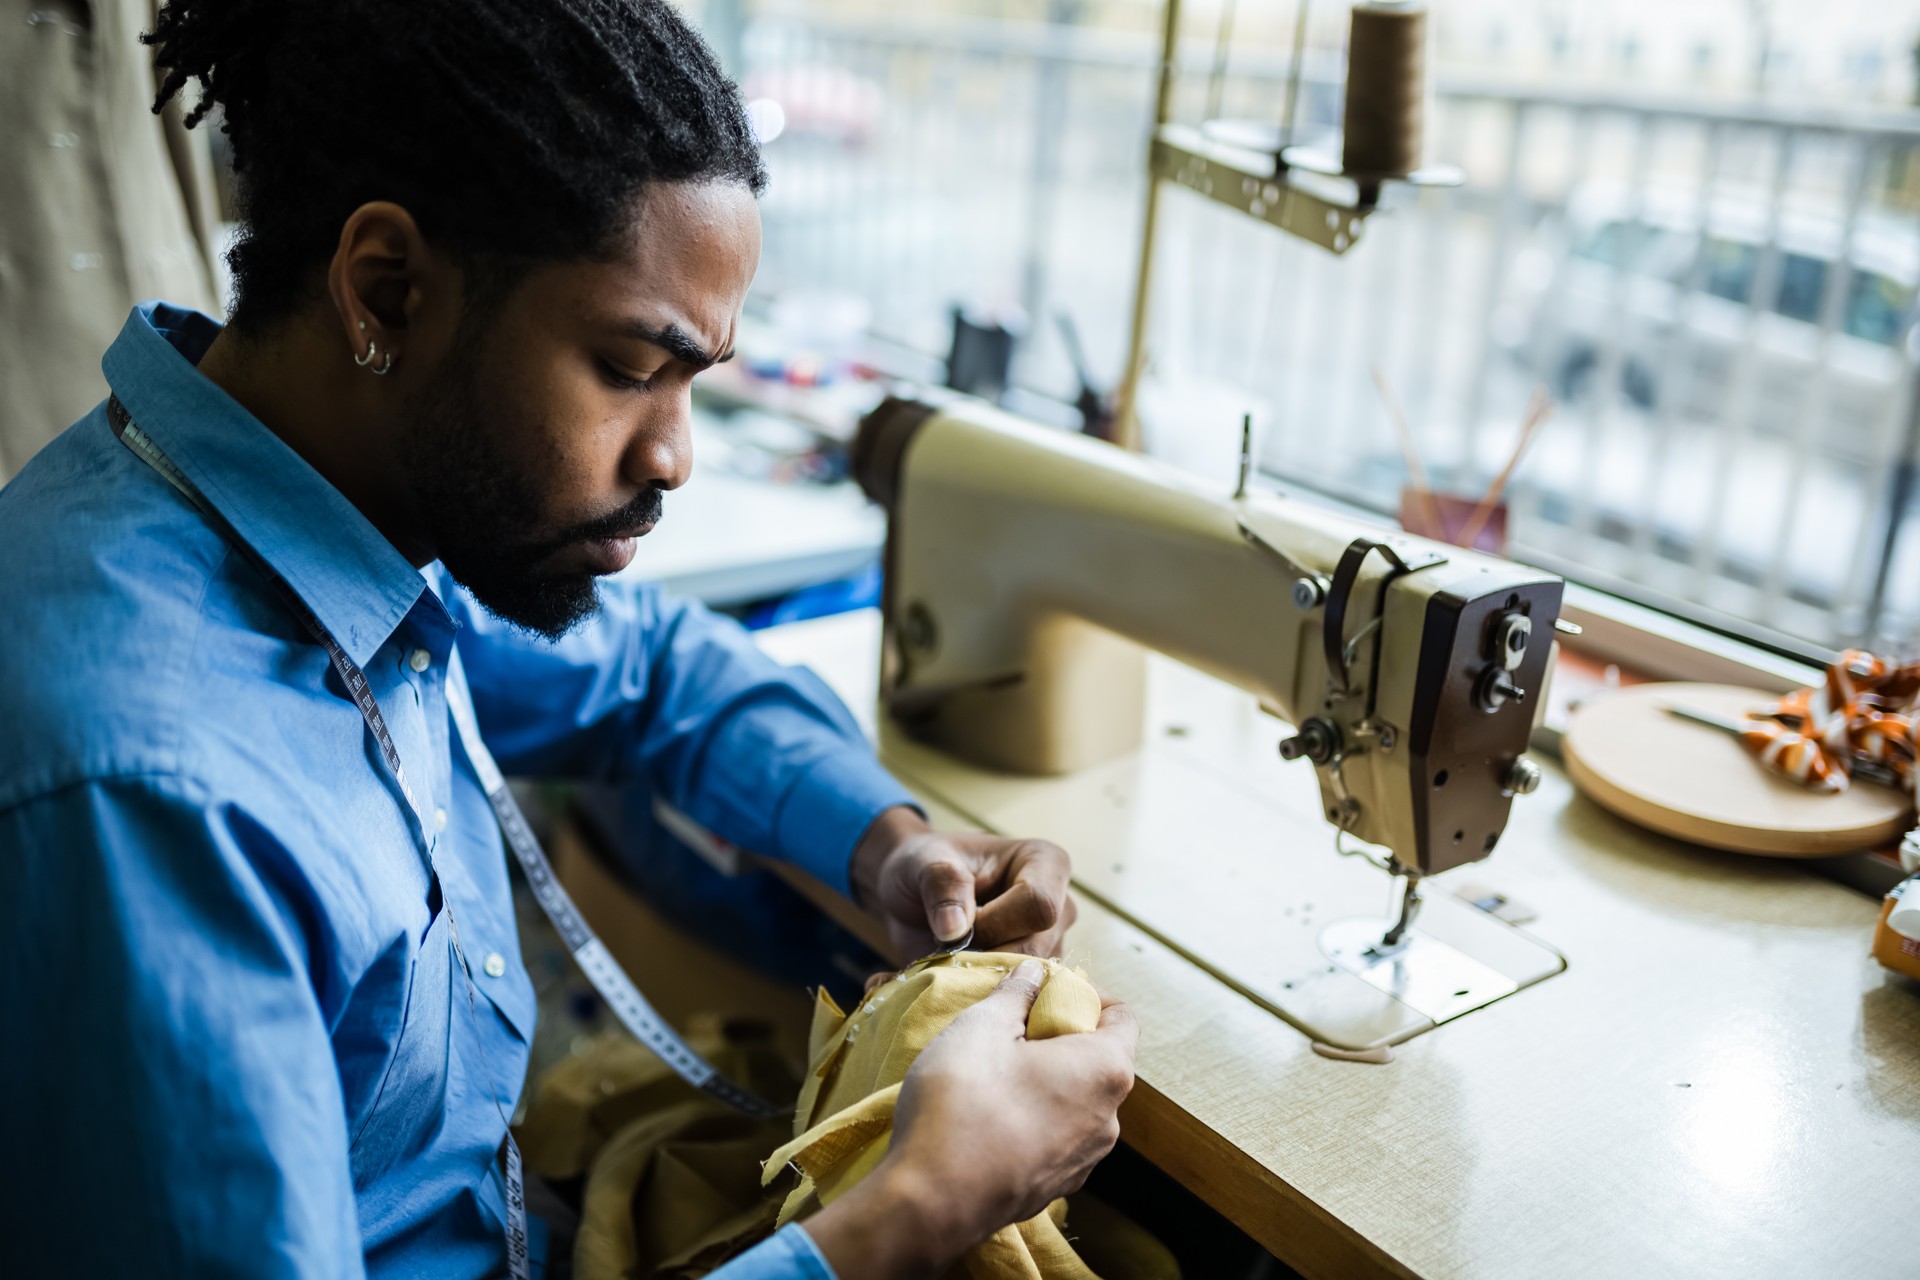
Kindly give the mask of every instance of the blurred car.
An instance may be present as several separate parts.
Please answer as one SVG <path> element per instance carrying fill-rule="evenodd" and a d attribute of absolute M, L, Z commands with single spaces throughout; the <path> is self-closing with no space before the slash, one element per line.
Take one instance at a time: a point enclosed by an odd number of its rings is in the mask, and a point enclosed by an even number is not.
<path fill-rule="evenodd" d="M 1916 283 L 1920 283 L 1920 220 L 1864 210 L 1857 216 L 1835 323 L 1822 341 L 1827 288 L 1846 239 L 1841 211 L 1784 208 L 1778 222 L 1776 284 L 1762 280 L 1770 229 L 1764 196 L 1719 192 L 1707 210 L 1704 248 L 1698 195 L 1655 188 L 1643 192 L 1637 210 L 1624 190 L 1590 185 L 1576 190 L 1563 214 L 1548 219 L 1517 259 L 1496 328 L 1502 345 L 1561 399 L 1574 402 L 1608 390 L 1643 410 L 1662 410 L 1676 418 L 1712 421 L 1745 409 L 1756 431 L 1777 436 L 1792 434 L 1812 380 L 1825 373 L 1822 443 L 1858 457 L 1879 438 L 1909 363 Z M 1751 324 L 1752 381 L 1744 404 L 1734 405 Z"/>

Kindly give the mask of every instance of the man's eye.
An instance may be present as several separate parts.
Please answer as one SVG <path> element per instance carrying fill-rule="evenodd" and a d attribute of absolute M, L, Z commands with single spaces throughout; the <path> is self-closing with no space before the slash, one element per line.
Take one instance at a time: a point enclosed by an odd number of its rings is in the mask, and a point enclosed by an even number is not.
<path fill-rule="evenodd" d="M 598 361 L 603 376 L 609 384 L 622 389 L 639 390 L 651 390 L 653 385 L 651 375 L 644 378 L 634 378 L 623 373 L 608 361 L 602 359 Z"/>

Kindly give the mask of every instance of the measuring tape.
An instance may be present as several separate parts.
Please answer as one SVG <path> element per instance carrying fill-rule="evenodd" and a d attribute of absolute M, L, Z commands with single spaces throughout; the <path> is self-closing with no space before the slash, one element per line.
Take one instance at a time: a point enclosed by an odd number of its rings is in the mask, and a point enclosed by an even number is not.
<path fill-rule="evenodd" d="M 450 684 L 448 703 L 458 732 L 504 834 L 537 901 L 584 975 L 626 1028 L 688 1083 L 743 1114 L 764 1118 L 788 1115 L 791 1108 L 774 1107 L 721 1074 L 673 1031 L 647 1001 L 582 916 L 557 877 L 479 733 L 470 699 Z"/>
<path fill-rule="evenodd" d="M 539 904 L 584 975 L 626 1029 L 692 1087 L 734 1109 L 757 1119 L 789 1115 L 789 1109 L 772 1105 L 719 1072 L 679 1037 L 644 997 L 584 919 L 560 882 L 480 735 L 462 675 L 447 682 L 447 702 L 468 758 L 477 774 L 505 838 Z M 163 477 L 209 520 L 218 532 L 267 576 L 303 625 L 325 649 L 377 743 L 408 815 L 417 847 L 430 875 L 438 879 L 424 816 L 366 676 L 288 583 L 247 543 L 158 445 L 141 431 L 116 395 L 108 401 L 108 418 L 120 442 Z M 501 1166 L 505 1185 L 508 1261 L 513 1280 L 529 1280 L 524 1183 L 520 1154 L 502 1111 L 504 1134 Z M 446 903 L 452 944 L 467 980 L 470 1009 L 475 991 L 450 904 Z"/>

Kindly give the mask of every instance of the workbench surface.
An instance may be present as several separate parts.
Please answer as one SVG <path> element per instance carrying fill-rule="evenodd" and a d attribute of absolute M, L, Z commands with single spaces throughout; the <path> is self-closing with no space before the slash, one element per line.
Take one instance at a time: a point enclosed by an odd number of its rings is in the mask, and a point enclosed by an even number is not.
<path fill-rule="evenodd" d="M 1305 1275 L 1467 1277 L 1617 1276 L 1886 1277 L 1920 1275 L 1912 1226 L 1920 1183 L 1920 986 L 1885 974 L 1866 954 L 1878 903 L 1787 862 L 1711 852 L 1638 831 L 1578 796 L 1550 762 L 1541 791 L 1521 800 L 1496 856 L 1437 881 L 1489 884 L 1539 912 L 1528 930 L 1568 956 L 1568 971 L 1401 1045 L 1388 1065 L 1337 1062 L 1313 1053 L 1307 1037 L 1084 892 L 1067 956 L 1135 1008 L 1143 1029 L 1136 1090 L 1123 1115 L 1125 1138 Z M 1283 766 L 1272 752 L 1280 727 L 1226 687 L 1157 661 L 1150 696 L 1150 738 L 1178 724 L 1181 747 L 1235 782 L 1317 810 L 1310 770 Z M 1085 828 L 1084 819 L 1047 807 L 1052 782 L 993 779 L 883 731 L 881 754 L 944 826 L 981 826 L 941 797 L 993 788 L 1032 836 Z M 814 667 L 871 729 L 880 626 L 870 611 L 764 632 L 770 653 Z M 1249 866 L 1283 875 L 1287 858 L 1334 857 L 1331 846 L 1261 850 L 1210 848 L 1203 817 L 1181 859 L 1183 891 L 1222 904 L 1222 920 L 1245 915 Z M 1082 865 L 1108 852 L 1069 846 Z"/>

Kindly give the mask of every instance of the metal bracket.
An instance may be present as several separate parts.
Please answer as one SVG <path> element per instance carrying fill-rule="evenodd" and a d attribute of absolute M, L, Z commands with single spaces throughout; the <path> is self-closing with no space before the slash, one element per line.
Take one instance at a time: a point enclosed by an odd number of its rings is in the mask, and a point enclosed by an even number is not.
<path fill-rule="evenodd" d="M 1214 141 L 1195 128 L 1169 123 L 1156 131 L 1151 150 L 1152 178 L 1175 183 L 1342 256 L 1357 242 L 1370 207 L 1343 205 L 1311 193 L 1295 183 L 1271 155 Z"/>

